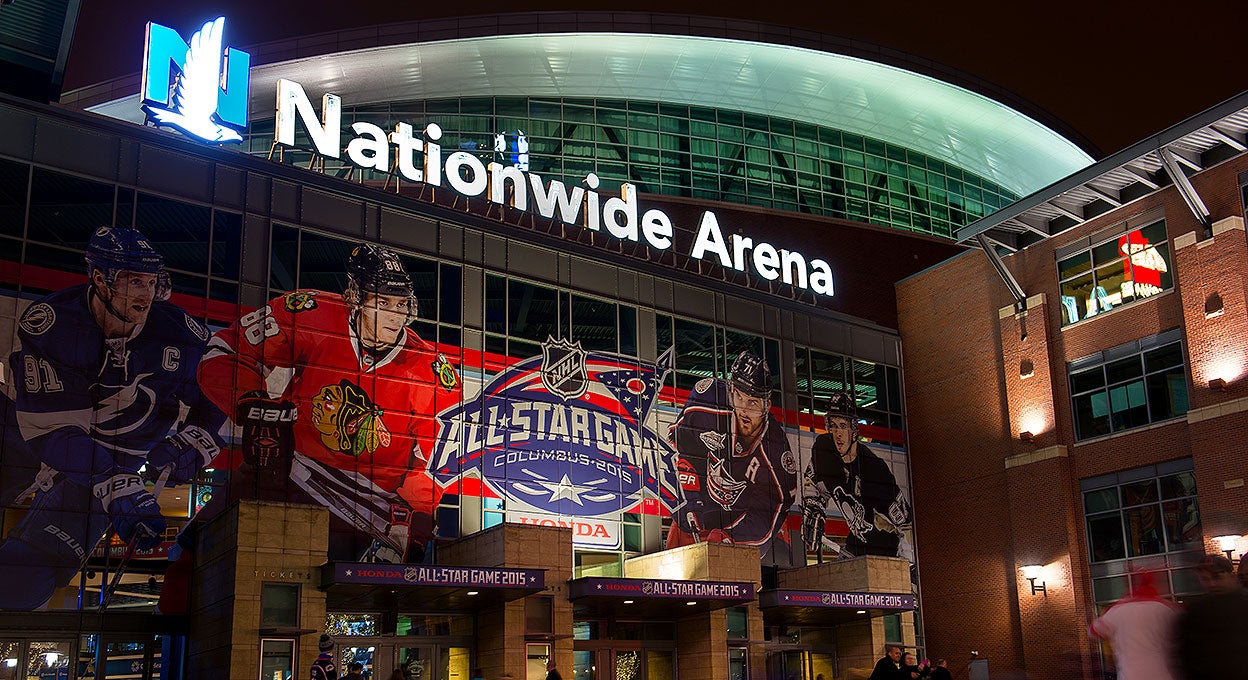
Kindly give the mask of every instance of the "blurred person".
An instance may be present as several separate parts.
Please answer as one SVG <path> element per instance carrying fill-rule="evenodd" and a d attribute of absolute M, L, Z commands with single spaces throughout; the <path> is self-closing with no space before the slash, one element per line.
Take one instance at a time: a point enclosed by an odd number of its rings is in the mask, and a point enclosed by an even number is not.
<path fill-rule="evenodd" d="M 912 652 L 905 652 L 903 656 L 903 667 L 907 675 L 910 680 L 916 680 L 923 676 L 922 669 L 918 663 L 917 657 Z"/>
<path fill-rule="evenodd" d="M 1197 574 L 1205 594 L 1187 602 L 1177 621 L 1175 636 L 1179 676 L 1186 680 L 1205 680 L 1212 677 L 1221 680 L 1248 680 L 1248 665 L 1230 662 L 1230 656 L 1248 648 L 1248 592 L 1241 584 L 1230 560 L 1221 555 L 1206 555 L 1197 567 Z"/>
<path fill-rule="evenodd" d="M 1160 597 L 1154 583 L 1154 574 L 1150 572 L 1135 572 L 1130 575 L 1131 589 L 1130 596 L 1116 603 L 1089 625 L 1089 633 L 1093 638 L 1107 640 L 1113 648 L 1119 680 L 1134 680 L 1146 678 L 1157 680 L 1175 680 L 1176 676 L 1172 669 L 1173 647 L 1173 629 L 1179 613 L 1177 606 Z"/>
<path fill-rule="evenodd" d="M 895 645 L 889 645 L 885 656 L 877 662 L 868 680 L 909 680 L 909 674 L 903 669 L 901 648 Z"/>
<path fill-rule="evenodd" d="M 348 673 L 341 680 L 364 680 L 363 672 L 364 668 L 363 664 L 357 661 L 349 663 L 348 668 Z"/>
<path fill-rule="evenodd" d="M 562 680 L 561 673 L 557 670 L 555 658 L 552 655 L 548 660 L 546 667 L 547 669 L 547 673 L 544 680 Z"/>
<path fill-rule="evenodd" d="M 942 658 L 936 660 L 935 665 L 932 667 L 930 676 L 932 680 L 952 680 L 952 675 L 947 666 L 947 660 Z"/>
<path fill-rule="evenodd" d="M 318 646 L 319 654 L 310 668 L 310 680 L 338 680 L 338 676 L 332 653 L 336 643 L 332 636 L 323 633 L 318 640 Z"/>

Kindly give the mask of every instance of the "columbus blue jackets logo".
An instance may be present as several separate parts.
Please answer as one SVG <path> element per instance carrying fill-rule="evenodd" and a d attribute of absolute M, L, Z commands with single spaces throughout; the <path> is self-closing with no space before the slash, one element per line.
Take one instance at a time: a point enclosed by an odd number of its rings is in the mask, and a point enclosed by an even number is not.
<path fill-rule="evenodd" d="M 439 414 L 439 432 L 429 467 L 438 483 L 450 494 L 463 479 L 479 480 L 491 494 L 506 500 L 507 510 L 588 519 L 619 520 L 622 512 L 641 512 L 643 507 L 672 509 L 685 502 L 676 467 L 676 455 L 668 441 L 644 424 L 672 363 L 670 350 L 654 365 L 621 355 L 589 351 L 564 343 L 565 347 L 553 353 L 555 364 L 572 368 L 559 371 L 554 383 L 562 392 L 548 386 L 552 352 L 524 360 L 491 378 L 482 388 L 480 398 L 470 399 Z M 583 370 L 578 396 L 568 396 L 571 383 Z M 569 362 L 576 352 L 582 357 Z"/>
<path fill-rule="evenodd" d="M 588 378 L 585 365 L 586 353 L 582 350 L 580 342 L 573 343 L 548 337 L 547 341 L 542 346 L 543 354 L 541 376 L 543 384 L 548 391 L 566 399 L 574 399 L 583 395 L 588 387 Z"/>

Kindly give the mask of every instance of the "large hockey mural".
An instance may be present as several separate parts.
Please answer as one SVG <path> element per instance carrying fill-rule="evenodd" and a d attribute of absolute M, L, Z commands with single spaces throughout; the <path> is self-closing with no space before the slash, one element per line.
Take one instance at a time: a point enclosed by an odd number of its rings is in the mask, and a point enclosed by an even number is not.
<path fill-rule="evenodd" d="M 421 337 L 414 324 L 423 313 L 403 257 L 377 244 L 355 244 L 338 265 L 345 284 L 336 289 L 299 288 L 276 296 L 257 309 L 221 308 L 204 323 L 175 304 L 162 254 L 135 228 L 99 227 L 85 239 L 85 281 L 34 299 L 7 297 L 16 325 L 0 412 L 3 418 L 0 501 L 6 507 L 0 551 L 0 610 L 107 606 L 133 563 L 143 562 L 145 575 L 171 567 L 159 588 L 162 611 L 179 611 L 198 530 L 239 498 L 320 504 L 330 510 L 329 560 L 411 563 L 431 561 L 438 541 L 489 526 L 480 508 L 493 509 L 497 521 L 570 526 L 579 550 L 627 553 L 706 541 L 756 546 L 765 565 L 790 568 L 818 559 L 870 554 L 910 556 L 908 486 L 893 456 L 879 454 L 861 440 L 855 395 L 837 392 L 814 427 L 772 402 L 778 381 L 760 346 L 717 358 L 727 370 L 677 388 L 672 379 L 677 347 L 660 347 L 653 363 L 625 353 L 584 349 L 580 338 L 550 335 L 526 357 L 492 355 Z M 664 536 L 641 547 L 625 538 L 641 517 Z M 170 498 L 183 499 L 184 512 L 169 512 Z"/>

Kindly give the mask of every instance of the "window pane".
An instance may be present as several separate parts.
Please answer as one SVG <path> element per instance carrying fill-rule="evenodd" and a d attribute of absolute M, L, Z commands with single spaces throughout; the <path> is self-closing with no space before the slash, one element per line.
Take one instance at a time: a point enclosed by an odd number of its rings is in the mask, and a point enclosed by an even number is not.
<path fill-rule="evenodd" d="M 1089 272 L 1091 268 L 1090 252 L 1085 251 L 1078 254 L 1060 261 L 1058 265 L 1060 279 L 1064 280 L 1080 274 Z"/>
<path fill-rule="evenodd" d="M 300 587 L 296 584 L 263 584 L 261 596 L 261 606 L 260 627 L 297 627 L 298 621 Z"/>
<path fill-rule="evenodd" d="M 1113 418 L 1113 430 L 1118 431 L 1148 424 L 1149 420 L 1143 380 L 1126 384 L 1109 389 L 1110 402 Z"/>
<path fill-rule="evenodd" d="M 1088 518 L 1088 539 L 1092 562 L 1098 562 L 1124 558 L 1126 554 L 1123 539 L 1121 516 L 1117 513 Z"/>
<path fill-rule="evenodd" d="M 618 329 L 617 324 L 617 310 L 615 304 L 596 299 L 573 295 L 571 307 L 572 326 L 571 339 L 580 342 L 583 349 L 615 352 L 617 348 Z"/>
<path fill-rule="evenodd" d="M 1131 296 L 1124 294 L 1123 282 L 1127 280 L 1123 262 L 1117 262 L 1097 269 L 1095 273 L 1095 287 L 1092 292 L 1098 304 L 1095 313 L 1106 311 L 1121 304 Z"/>
<path fill-rule="evenodd" d="M 500 276 L 489 274 L 486 277 L 485 295 L 486 299 L 485 306 L 485 322 L 486 330 L 491 333 L 504 333 L 507 319 L 506 310 L 507 301 L 506 296 L 507 280 Z"/>
<path fill-rule="evenodd" d="M 748 609 L 744 607 L 732 607 L 727 610 L 727 637 L 730 639 L 748 639 Z"/>
<path fill-rule="evenodd" d="M 206 264 L 209 260 L 209 232 L 211 213 L 209 208 L 139 193 L 135 225 L 163 256 L 166 267 L 207 274 Z"/>
<path fill-rule="evenodd" d="M 1165 549 L 1160 518 L 1159 508 L 1154 505 L 1149 505 L 1124 511 L 1127 539 L 1130 557 L 1161 553 Z"/>
<path fill-rule="evenodd" d="M 101 226 L 112 226 L 113 220 L 114 186 L 35 168 L 31 189 L 28 236 L 41 242 L 84 249 L 92 233 Z"/>
<path fill-rule="evenodd" d="M 20 237 L 23 233 L 29 169 L 27 165 L 0 160 L 0 234 Z"/>
<path fill-rule="evenodd" d="M 212 272 L 212 276 L 220 276 L 228 278 L 238 278 L 238 264 L 242 259 L 242 216 L 235 212 L 216 211 L 212 217 Z"/>
<path fill-rule="evenodd" d="M 295 228 L 274 224 L 272 230 L 269 270 L 269 285 L 273 292 L 285 292 L 294 290 L 297 285 L 298 251 L 298 232 Z"/>
<path fill-rule="evenodd" d="M 1142 373 L 1142 368 L 1140 360 L 1138 356 L 1133 356 L 1107 364 L 1105 368 L 1108 383 L 1112 384 L 1139 377 Z"/>
<path fill-rule="evenodd" d="M 1158 500 L 1157 481 L 1154 479 L 1145 480 L 1125 485 L 1121 487 L 1123 506 L 1130 506 L 1156 502 Z"/>
<path fill-rule="evenodd" d="M 1150 375 L 1147 379 L 1148 397 L 1152 420 L 1157 421 L 1177 416 L 1187 412 L 1188 408 L 1188 401 L 1185 375 L 1181 367 L 1168 372 Z"/>
<path fill-rule="evenodd" d="M 711 326 L 677 318 L 675 322 L 676 366 L 679 370 L 693 372 L 702 377 L 714 377 L 716 358 L 714 339 L 715 333 Z"/>
<path fill-rule="evenodd" d="M 1163 504 L 1163 514 L 1165 522 L 1166 536 L 1169 551 L 1176 551 L 1192 549 L 1198 549 L 1202 547 L 1202 536 L 1201 521 L 1197 499 L 1193 497 L 1188 499 L 1172 501 Z"/>
<path fill-rule="evenodd" d="M 1072 393 L 1080 393 L 1097 388 L 1104 387 L 1105 383 L 1103 367 L 1098 367 L 1071 375 L 1071 387 Z"/>
<path fill-rule="evenodd" d="M 1118 494 L 1117 489 L 1112 488 L 1086 492 L 1084 495 L 1084 501 L 1085 513 L 1089 514 L 1118 508 Z"/>
<path fill-rule="evenodd" d="M 1110 432 L 1110 423 L 1108 415 L 1108 401 L 1106 393 L 1102 391 L 1092 393 L 1076 397 L 1072 400 L 1073 404 L 1077 436 L 1081 439 L 1107 434 Z"/>
<path fill-rule="evenodd" d="M 544 341 L 549 337 L 561 338 L 563 334 L 559 332 L 557 292 L 553 289 L 522 282 L 510 281 L 508 297 L 508 333 L 513 336 L 539 341 Z"/>
<path fill-rule="evenodd" d="M 1165 499 L 1180 498 L 1196 495 L 1196 488 L 1194 476 L 1193 472 L 1183 472 L 1176 474 L 1160 478 L 1161 497 Z"/>
<path fill-rule="evenodd" d="M 1089 273 L 1061 283 L 1061 299 L 1064 324 L 1073 323 L 1094 314 L 1088 314 L 1090 301 L 1094 287 L 1093 274 Z"/>
<path fill-rule="evenodd" d="M 1127 596 L 1129 587 L 1129 582 L 1127 577 L 1123 576 L 1097 579 L 1093 579 L 1093 591 L 1095 602 L 1108 602 L 1120 599 Z"/>

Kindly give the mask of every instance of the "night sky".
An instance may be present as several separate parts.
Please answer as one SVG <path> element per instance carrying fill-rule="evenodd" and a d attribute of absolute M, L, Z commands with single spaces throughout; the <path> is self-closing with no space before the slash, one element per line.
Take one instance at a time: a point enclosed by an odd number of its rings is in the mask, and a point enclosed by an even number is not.
<path fill-rule="evenodd" d="M 863 0 L 856 2 L 735 2 L 723 0 L 638 0 L 631 4 L 592 4 L 545 0 L 526 4 L 481 0 L 466 2 L 378 2 L 371 0 L 329 3 L 312 0 L 84 0 L 67 66 L 65 90 L 139 71 L 145 21 L 152 20 L 186 33 L 219 13 L 229 19 L 227 43 L 245 49 L 248 45 L 341 29 L 412 20 L 514 11 L 625 10 L 737 18 L 803 28 L 882 45 L 944 64 L 1002 86 L 1059 117 L 1108 155 L 1248 89 L 1242 36 L 1236 27 L 1244 18 L 1244 4 L 1236 0 L 1200 0 L 1193 2 L 1094 0 L 1048 2 L 930 2 Z"/>

